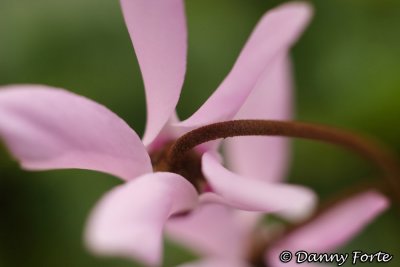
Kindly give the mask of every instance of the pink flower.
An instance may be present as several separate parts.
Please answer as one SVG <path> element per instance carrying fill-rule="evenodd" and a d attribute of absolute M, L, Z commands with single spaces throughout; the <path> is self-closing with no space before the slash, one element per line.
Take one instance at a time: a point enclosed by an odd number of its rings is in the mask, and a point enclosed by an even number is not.
<path fill-rule="evenodd" d="M 89 247 L 97 253 L 124 256 L 140 260 L 149 265 L 160 265 L 162 250 L 162 233 L 165 222 L 172 216 L 194 209 L 198 203 L 198 193 L 188 177 L 169 172 L 157 172 L 158 167 L 153 164 L 158 154 L 163 152 L 170 141 L 193 128 L 219 121 L 235 118 L 254 118 L 287 119 L 290 115 L 290 75 L 288 59 L 288 51 L 306 25 L 311 15 L 311 8 L 305 3 L 285 4 L 267 13 L 261 20 L 245 46 L 232 70 L 216 91 L 194 115 L 180 124 L 174 112 L 184 79 L 186 60 L 186 32 L 183 0 L 122 0 L 121 2 L 128 29 L 140 64 L 145 86 L 148 111 L 147 123 L 143 143 L 133 130 L 120 118 L 104 107 L 85 98 L 60 89 L 37 85 L 24 85 L 4 86 L 0 92 L 0 135 L 15 158 L 19 160 L 24 169 L 35 170 L 73 168 L 94 170 L 111 174 L 127 182 L 105 195 L 94 210 L 89 221 L 86 236 Z M 278 212 L 289 218 L 306 217 L 312 209 L 315 198 L 314 194 L 306 188 L 276 183 L 285 171 L 287 156 L 286 142 L 279 139 L 244 138 L 230 145 L 228 154 L 238 170 L 249 170 L 243 177 L 223 168 L 218 159 L 215 146 L 206 146 L 201 164 L 208 192 L 199 196 L 202 202 L 218 202 L 239 209 L 263 212 Z M 201 152 L 195 152 L 193 160 L 196 164 Z"/>
<path fill-rule="evenodd" d="M 250 267 L 252 263 L 258 266 L 283 267 L 297 267 L 295 252 L 300 251 L 305 251 L 309 253 L 331 253 L 347 242 L 389 206 L 388 200 L 380 192 L 370 189 L 350 196 L 336 203 L 318 214 L 314 218 L 285 234 L 283 226 L 271 223 L 263 226 L 254 223 L 254 214 L 239 212 L 217 204 L 210 204 L 201 206 L 187 218 L 178 218 L 171 222 L 172 229 L 181 229 L 180 241 L 205 257 L 206 258 L 195 262 L 181 265 L 180 267 Z M 283 263 L 280 259 L 280 254 L 285 251 L 290 251 L 294 257 L 289 262 Z M 321 263 L 311 263 L 303 262 L 300 266 L 328 266 Z M 196 229 L 196 231 L 188 231 L 189 227 Z"/>

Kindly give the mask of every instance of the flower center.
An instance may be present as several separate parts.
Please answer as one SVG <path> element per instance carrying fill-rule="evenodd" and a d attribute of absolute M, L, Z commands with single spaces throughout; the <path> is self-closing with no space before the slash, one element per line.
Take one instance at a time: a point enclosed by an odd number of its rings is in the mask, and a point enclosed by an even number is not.
<path fill-rule="evenodd" d="M 199 193 L 204 192 L 207 186 L 206 180 L 203 175 L 201 169 L 201 155 L 196 152 L 195 150 L 191 150 L 186 153 L 184 157 L 181 158 L 178 166 L 172 170 L 167 158 L 170 149 L 175 142 L 175 141 L 168 142 L 160 148 L 151 152 L 150 151 L 150 156 L 154 171 L 165 172 L 165 171 L 170 172 L 172 171 L 182 176 L 190 182 L 196 189 Z"/>

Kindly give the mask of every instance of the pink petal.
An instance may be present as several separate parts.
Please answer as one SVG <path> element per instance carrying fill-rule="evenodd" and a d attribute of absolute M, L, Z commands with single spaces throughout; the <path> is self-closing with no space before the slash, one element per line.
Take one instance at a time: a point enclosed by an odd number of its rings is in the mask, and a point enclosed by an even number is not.
<path fill-rule="evenodd" d="M 184 5 L 182 0 L 121 0 L 121 4 L 125 19 L 139 63 L 142 73 L 146 90 L 147 106 L 147 123 L 145 135 L 143 140 L 146 145 L 150 144 L 158 134 L 172 114 L 177 104 L 184 79 L 186 67 L 187 39 L 185 14 L 184 13 Z"/>
<path fill-rule="evenodd" d="M 70 168 L 89 169 L 109 173 L 127 180 L 152 171 L 150 159 L 144 147 L 136 133 L 121 119 L 103 106 L 88 99 L 63 90 L 37 85 L 14 85 L 0 88 L 0 135 L 13 154 L 21 163 L 24 168 L 36 170 Z"/>
<path fill-rule="evenodd" d="M 171 173 L 156 173 L 145 175 L 116 188 L 104 196 L 94 210 L 88 223 L 86 239 L 89 247 L 95 252 L 100 254 L 126 257 L 136 259 L 152 266 L 159 266 L 162 256 L 162 234 L 164 225 L 166 221 L 171 215 L 189 210 L 195 207 L 197 200 L 197 193 L 193 186 L 181 176 Z"/>
<path fill-rule="evenodd" d="M 265 213 L 263 212 L 258 212 L 242 210 L 237 210 L 236 208 L 235 213 L 235 224 L 239 224 L 241 235 L 244 236 L 248 236 L 253 233 L 262 218 L 264 217 Z M 199 199 L 200 203 L 205 204 L 209 204 L 211 203 L 216 204 L 216 203 L 227 206 L 232 206 L 231 202 L 220 195 L 212 192 L 208 192 L 200 195 Z"/>
<path fill-rule="evenodd" d="M 235 258 L 244 256 L 245 250 L 245 246 L 244 242 L 245 236 L 243 236 L 240 226 L 235 218 L 235 214 L 233 210 L 223 205 L 213 203 L 211 204 L 202 204 L 194 211 L 187 216 L 175 218 L 168 221 L 167 228 L 167 232 L 172 239 L 182 244 L 197 253 L 209 256 L 218 256 L 226 258 Z"/>
<path fill-rule="evenodd" d="M 231 119 L 239 110 L 262 75 L 267 71 L 271 71 L 271 65 L 274 59 L 279 55 L 286 52 L 290 47 L 298 38 L 310 19 L 312 11 L 309 5 L 305 3 L 289 3 L 281 6 L 269 12 L 263 17 L 250 37 L 231 71 L 221 85 L 200 109 L 188 119 L 182 123 L 182 126 L 189 127 L 204 125 L 209 123 Z"/>
<path fill-rule="evenodd" d="M 247 178 L 235 174 L 226 169 L 210 154 L 206 152 L 202 159 L 202 164 L 203 172 L 212 189 L 223 198 L 225 204 L 229 204 L 233 207 L 240 209 L 251 211 L 276 212 L 289 219 L 295 220 L 307 217 L 314 207 L 316 200 L 315 194 L 307 188 L 291 185 L 275 183 L 270 183 L 255 179 Z"/>
<path fill-rule="evenodd" d="M 304 250 L 310 252 L 322 253 L 323 252 L 328 253 L 333 251 L 338 248 L 357 234 L 376 217 L 386 209 L 387 209 L 389 204 L 387 199 L 379 193 L 372 190 L 361 193 L 346 200 L 340 203 L 323 213 L 318 217 L 296 231 L 292 233 L 287 237 L 278 243 L 274 245 L 266 255 L 266 260 L 270 262 L 273 267 L 283 266 L 288 266 L 279 262 L 279 253 L 283 250 L 289 250 L 293 252 L 300 250 Z"/>
<path fill-rule="evenodd" d="M 250 267 L 250 265 L 245 262 L 241 260 L 223 259 L 215 258 L 212 258 L 208 259 L 200 260 L 198 261 L 181 265 L 177 266 L 180 267 Z"/>
<path fill-rule="evenodd" d="M 288 170 L 289 156 L 289 148 L 287 139 L 276 137 L 260 137 L 251 136 L 247 137 L 230 138 L 225 141 L 225 150 L 229 168 L 240 175 L 257 178 L 271 182 L 279 182 L 284 178 Z M 236 114 L 235 119 L 268 119 L 287 120 L 292 117 L 292 89 L 290 65 L 287 55 L 282 55 L 273 62 L 269 71 L 264 72 L 256 86 L 249 96 L 237 115 Z"/>
<path fill-rule="evenodd" d="M 157 136 L 152 142 L 151 144 L 147 146 L 148 151 L 152 151 L 162 149 L 164 145 L 172 140 L 175 140 L 186 132 L 184 128 L 173 126 L 180 121 L 175 111 L 172 115 L 169 119 Z"/>

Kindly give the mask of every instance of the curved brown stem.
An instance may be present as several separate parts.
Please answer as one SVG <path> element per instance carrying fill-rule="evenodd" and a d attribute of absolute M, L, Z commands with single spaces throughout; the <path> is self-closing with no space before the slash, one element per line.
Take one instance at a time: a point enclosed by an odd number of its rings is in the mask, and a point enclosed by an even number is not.
<path fill-rule="evenodd" d="M 400 170 L 397 159 L 394 155 L 381 145 L 369 139 L 363 138 L 358 135 L 331 127 L 298 122 L 263 120 L 235 120 L 211 124 L 191 131 L 176 140 L 168 152 L 167 159 L 170 171 L 178 170 L 181 162 L 187 152 L 196 146 L 206 142 L 222 138 L 242 136 L 279 136 L 301 138 L 322 141 L 328 143 L 335 144 L 357 153 L 378 167 L 383 173 L 389 190 L 389 194 L 400 202 Z"/>

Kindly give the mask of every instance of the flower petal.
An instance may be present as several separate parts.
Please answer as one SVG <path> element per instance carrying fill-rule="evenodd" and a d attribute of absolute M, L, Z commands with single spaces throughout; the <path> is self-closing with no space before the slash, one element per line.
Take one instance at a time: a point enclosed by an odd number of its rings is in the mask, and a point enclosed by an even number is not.
<path fill-rule="evenodd" d="M 206 259 L 180 265 L 177 267 L 250 267 L 250 265 L 243 261 L 239 260 L 224 259 L 214 258 L 209 258 L 211 259 Z"/>
<path fill-rule="evenodd" d="M 186 216 L 170 219 L 166 226 L 167 232 L 172 239 L 186 246 L 196 252 L 208 256 L 218 256 L 226 258 L 237 258 L 245 255 L 241 255 L 245 252 L 244 243 L 245 235 L 244 237 L 237 221 L 233 210 L 223 205 L 212 203 L 206 203 L 200 205 L 196 210 Z"/>
<path fill-rule="evenodd" d="M 279 182 L 284 178 L 288 169 L 289 155 L 288 139 L 277 137 L 271 137 L 250 136 L 246 137 L 230 138 L 223 141 L 229 168 L 240 175 L 257 178 L 271 182 Z M 287 120 L 292 117 L 292 89 L 290 64 L 286 54 L 277 58 L 274 62 L 270 71 L 264 73 L 235 118 L 236 119 L 268 119 Z"/>
<path fill-rule="evenodd" d="M 186 23 L 184 11 L 184 4 L 182 0 L 121 0 L 122 9 L 129 32 L 139 63 L 143 77 L 146 91 L 147 107 L 147 122 L 146 129 L 143 141 L 146 145 L 150 144 L 158 134 L 172 114 L 178 101 L 183 83 L 186 67 L 187 41 Z"/>
<path fill-rule="evenodd" d="M 290 47 L 298 38 L 310 19 L 312 11 L 309 5 L 305 3 L 288 3 L 270 11 L 262 18 L 243 49 L 231 71 L 219 87 L 200 109 L 189 118 L 180 124 L 185 127 L 193 127 L 231 119 L 239 110 L 258 81 L 261 75 L 267 71 L 271 71 L 271 65 L 274 59 L 279 55 L 287 51 Z"/>
<path fill-rule="evenodd" d="M 270 251 L 266 255 L 266 260 L 270 262 L 273 267 L 283 266 L 288 266 L 280 263 L 278 255 L 283 250 L 289 250 L 293 252 L 300 250 L 310 251 L 317 253 L 327 253 L 331 252 L 346 242 L 359 232 L 369 223 L 382 212 L 387 209 L 389 204 L 387 199 L 382 195 L 376 191 L 370 190 L 356 195 L 344 201 L 339 203 L 302 227 L 290 234 L 285 238 L 276 244 L 272 246 Z"/>
<path fill-rule="evenodd" d="M 89 220 L 87 228 L 86 238 L 89 248 L 99 254 L 128 257 L 139 260 L 151 266 L 159 266 L 162 256 L 162 233 L 165 222 L 171 215 L 192 209 L 197 203 L 197 193 L 193 186 L 181 176 L 171 173 L 155 173 L 145 175 L 138 178 L 116 188 L 104 196 L 94 210 Z"/>
<path fill-rule="evenodd" d="M 275 183 L 269 183 L 255 179 L 245 178 L 235 174 L 226 169 L 209 153 L 205 153 L 202 159 L 202 164 L 203 172 L 212 189 L 218 194 L 222 196 L 225 204 L 229 203 L 233 207 L 240 209 L 251 211 L 276 212 L 289 219 L 294 220 L 307 217 L 314 207 L 316 200 L 315 194 L 305 187 Z"/>
<path fill-rule="evenodd" d="M 148 172 L 152 171 L 150 159 L 144 147 L 136 133 L 121 119 L 103 106 L 88 99 L 63 90 L 37 85 L 15 85 L 0 88 L 0 135 L 13 154 L 21 163 L 24 168 L 38 170 L 49 169 L 74 168 L 96 170 L 112 174 L 127 180 Z"/>
<path fill-rule="evenodd" d="M 179 128 L 175 126 L 174 125 L 179 122 L 179 119 L 175 111 L 172 115 L 157 136 L 152 142 L 150 145 L 147 145 L 147 150 L 151 152 L 152 151 L 159 150 L 163 148 L 168 142 L 171 142 L 171 140 L 175 140 L 184 134 L 184 128 Z"/>

